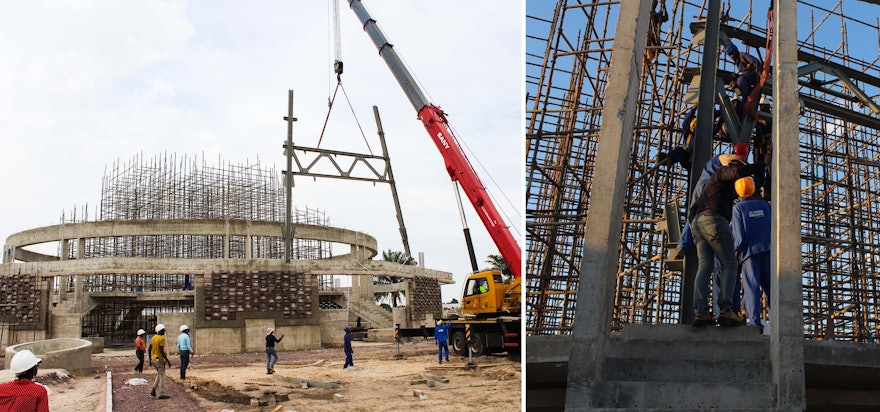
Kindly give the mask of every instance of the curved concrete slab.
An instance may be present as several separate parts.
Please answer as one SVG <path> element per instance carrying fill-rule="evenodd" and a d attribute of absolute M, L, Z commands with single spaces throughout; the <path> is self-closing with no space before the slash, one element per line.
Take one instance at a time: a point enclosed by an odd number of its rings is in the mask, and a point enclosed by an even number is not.
<path fill-rule="evenodd" d="M 22 249 L 27 246 L 70 239 L 102 238 L 132 236 L 188 235 L 242 236 L 281 237 L 281 223 L 277 222 L 224 219 L 164 219 L 158 220 L 104 221 L 63 224 L 31 229 L 13 234 L 6 238 L 6 246 L 15 248 L 15 259 L 27 262 L 38 261 L 53 261 L 59 258 Z M 295 238 L 345 244 L 364 253 L 367 259 L 377 256 L 377 241 L 368 234 L 351 230 L 326 226 L 302 224 L 295 224 Z M 350 255 L 343 255 L 336 258 L 344 258 Z"/>
<path fill-rule="evenodd" d="M 24 343 L 7 347 L 5 351 L 4 369 L 9 369 L 12 358 L 17 352 L 24 350 L 29 350 L 42 360 L 40 367 L 46 369 L 53 369 L 80 370 L 91 368 L 92 342 L 83 339 L 71 338 L 60 338 Z"/>

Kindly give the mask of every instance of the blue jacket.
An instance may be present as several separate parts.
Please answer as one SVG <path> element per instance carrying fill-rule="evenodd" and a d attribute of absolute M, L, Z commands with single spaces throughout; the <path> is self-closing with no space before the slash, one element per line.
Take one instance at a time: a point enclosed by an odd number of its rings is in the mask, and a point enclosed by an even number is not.
<path fill-rule="evenodd" d="M 440 326 L 437 326 L 435 329 L 434 336 L 437 341 L 447 341 L 448 339 L 448 331 L 451 326 L 450 324 L 444 324 Z"/>
<path fill-rule="evenodd" d="M 350 333 L 346 332 L 344 336 L 344 352 L 347 353 L 353 353 L 352 347 L 351 344 L 351 337 Z"/>
<path fill-rule="evenodd" d="M 744 261 L 750 257 L 770 250 L 771 222 L 771 208 L 769 202 L 752 197 L 735 204 L 732 211 L 731 228 L 735 250 L 739 252 L 740 261 Z"/>

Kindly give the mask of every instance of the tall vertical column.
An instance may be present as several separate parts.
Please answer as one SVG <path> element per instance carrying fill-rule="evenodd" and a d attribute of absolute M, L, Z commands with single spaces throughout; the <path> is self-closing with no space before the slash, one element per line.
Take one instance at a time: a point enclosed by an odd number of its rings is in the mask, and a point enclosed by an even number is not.
<path fill-rule="evenodd" d="M 720 19 L 721 9 L 720 0 L 708 0 L 707 16 L 703 46 L 702 64 L 700 75 L 698 101 L 697 122 L 694 136 L 705 137 L 711 136 L 713 128 L 717 73 Z M 692 248 L 686 255 L 681 292 L 680 320 L 682 324 L 691 324 L 694 319 L 694 286 L 697 269 L 699 265 L 696 251 Z M 712 138 L 695 138 L 693 157 L 688 186 L 688 200 L 686 204 L 689 210 L 691 203 L 691 194 L 696 186 L 705 165 L 710 159 L 712 152 Z"/>
<path fill-rule="evenodd" d="M 69 255 L 70 241 L 69 239 L 62 239 L 61 242 L 61 253 L 60 260 L 67 260 Z"/>
<path fill-rule="evenodd" d="M 773 119 L 772 134 L 773 154 L 771 187 L 773 203 L 771 240 L 771 359 L 774 384 L 776 388 L 777 410 L 801 411 L 806 407 L 805 394 L 803 340 L 802 258 L 800 190 L 799 131 L 798 125 L 799 107 L 797 88 L 797 0 L 774 0 L 773 47 L 774 51 L 773 84 Z"/>
<path fill-rule="evenodd" d="M 620 6 L 611 58 L 609 81 L 606 94 L 591 194 L 602 194 L 591 197 L 590 212 L 587 220 L 582 264 L 580 268 L 576 315 L 573 324 L 566 397 L 566 411 L 590 410 L 596 384 L 601 375 L 611 327 L 612 306 L 622 225 L 621 219 L 632 140 L 633 126 L 636 116 L 639 88 L 649 23 L 650 1 L 623 1 Z"/>

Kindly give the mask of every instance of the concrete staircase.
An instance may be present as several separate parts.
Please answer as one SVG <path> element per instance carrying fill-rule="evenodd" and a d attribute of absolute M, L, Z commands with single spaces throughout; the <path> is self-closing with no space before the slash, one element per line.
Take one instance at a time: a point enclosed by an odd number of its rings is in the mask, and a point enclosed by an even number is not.
<path fill-rule="evenodd" d="M 368 299 L 360 299 L 349 303 L 349 310 L 355 317 L 359 316 L 362 318 L 362 322 L 368 323 L 371 328 L 393 328 L 393 315 L 375 304 L 375 301 Z"/>
<path fill-rule="evenodd" d="M 769 339 L 758 334 L 757 329 L 750 327 L 726 328 L 708 327 L 700 329 L 682 325 L 625 325 L 622 332 L 613 334 L 605 362 L 603 380 L 597 383 L 593 407 L 599 410 L 618 411 L 723 409 L 728 410 L 771 410 L 776 400 L 769 357 Z"/>

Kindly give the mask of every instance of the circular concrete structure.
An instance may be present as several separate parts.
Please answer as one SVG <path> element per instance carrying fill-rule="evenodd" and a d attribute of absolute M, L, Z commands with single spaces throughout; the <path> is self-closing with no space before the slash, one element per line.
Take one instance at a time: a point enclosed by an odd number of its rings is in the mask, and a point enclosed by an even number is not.
<path fill-rule="evenodd" d="M 24 350 L 29 350 L 42 360 L 40 367 L 44 369 L 55 369 L 78 370 L 91 368 L 92 342 L 83 339 L 71 338 L 59 338 L 19 344 L 7 347 L 5 351 L 4 369 L 9 369 L 12 358 L 17 352 Z"/>

